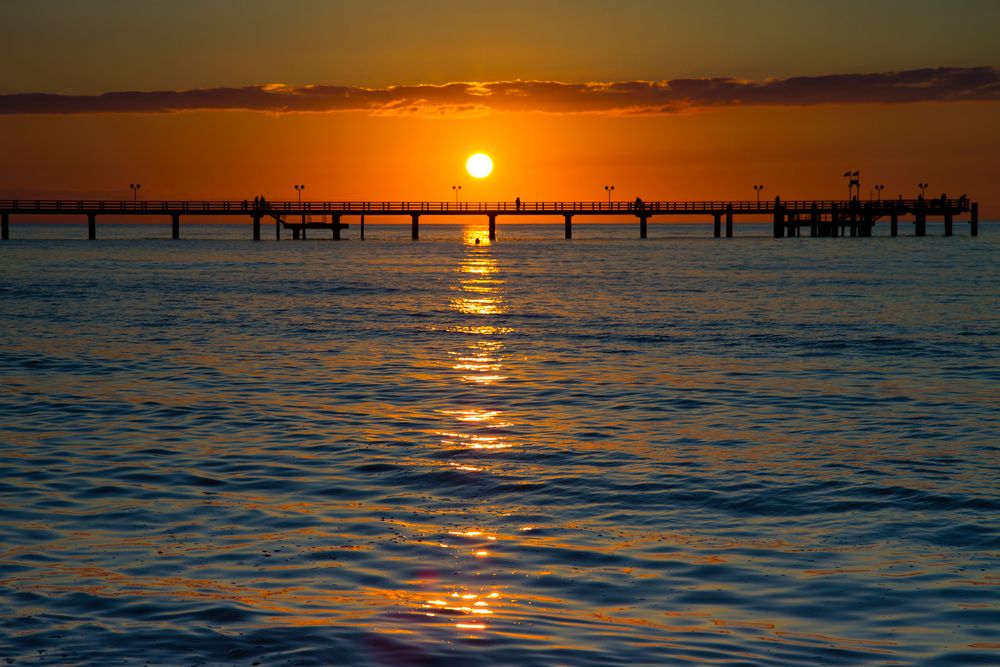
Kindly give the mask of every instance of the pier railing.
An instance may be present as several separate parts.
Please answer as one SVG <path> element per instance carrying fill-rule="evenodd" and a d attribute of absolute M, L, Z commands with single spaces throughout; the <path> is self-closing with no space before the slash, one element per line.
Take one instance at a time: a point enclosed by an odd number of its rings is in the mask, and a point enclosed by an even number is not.
<path fill-rule="evenodd" d="M 152 213 L 157 212 L 209 213 L 254 211 L 336 213 L 392 212 L 397 213 L 601 213 L 646 214 L 691 212 L 720 213 L 730 209 L 735 212 L 771 213 L 775 210 L 775 201 L 715 201 L 711 200 L 689 201 L 531 201 L 464 202 L 396 201 L 267 201 L 262 208 L 252 200 L 105 200 L 79 199 L 73 200 L 8 199 L 0 201 L 0 209 L 11 211 L 76 211 Z M 889 212 L 907 209 L 944 207 L 962 209 L 967 205 L 964 199 L 897 199 L 864 201 L 834 200 L 783 200 L 780 204 L 783 210 L 805 211 L 810 209 L 829 210 L 835 206 L 841 210 L 857 207 L 869 207 L 873 210 Z"/>

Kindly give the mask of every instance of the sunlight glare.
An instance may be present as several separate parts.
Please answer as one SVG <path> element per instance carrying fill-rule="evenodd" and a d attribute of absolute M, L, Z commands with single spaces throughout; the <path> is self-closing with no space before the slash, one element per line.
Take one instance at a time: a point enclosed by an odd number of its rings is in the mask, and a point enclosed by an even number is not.
<path fill-rule="evenodd" d="M 476 153 L 468 158 L 466 164 L 466 168 L 469 174 L 475 178 L 480 179 L 484 178 L 492 172 L 493 168 L 493 163 L 491 158 L 487 155 L 483 153 Z"/>

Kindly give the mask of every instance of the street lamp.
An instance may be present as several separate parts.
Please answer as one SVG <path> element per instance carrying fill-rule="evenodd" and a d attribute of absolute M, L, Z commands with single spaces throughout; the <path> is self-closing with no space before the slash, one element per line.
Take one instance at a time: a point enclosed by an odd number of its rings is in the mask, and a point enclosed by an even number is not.
<path fill-rule="evenodd" d="M 918 183 L 918 187 L 920 190 L 920 197 L 924 199 L 924 195 L 925 191 L 929 184 L 927 183 Z"/>
<path fill-rule="evenodd" d="M 137 198 L 137 191 L 141 188 L 141 184 L 135 183 L 129 184 L 129 186 L 133 193 L 133 201 L 135 205 Z"/>
<path fill-rule="evenodd" d="M 760 192 L 764 189 L 764 185 L 753 185 L 753 189 L 755 190 L 756 194 L 756 199 L 758 207 L 759 207 L 760 199 Z"/>
<path fill-rule="evenodd" d="M 881 192 L 884 188 L 885 186 L 881 184 L 879 184 L 874 186 L 874 188 L 877 194 L 877 201 L 881 202 Z"/>
<path fill-rule="evenodd" d="M 457 205 L 459 202 L 459 194 L 462 189 L 462 185 L 455 185 L 451 186 L 455 194 L 455 199 Z"/>
<path fill-rule="evenodd" d="M 301 198 L 302 192 L 305 188 L 305 185 L 295 185 L 293 187 L 297 192 L 298 202 L 300 206 L 301 204 Z"/>
<path fill-rule="evenodd" d="M 609 206 L 611 203 L 611 199 L 612 193 L 615 189 L 615 185 L 605 185 L 604 188 L 606 191 L 608 195 L 608 200 Z"/>

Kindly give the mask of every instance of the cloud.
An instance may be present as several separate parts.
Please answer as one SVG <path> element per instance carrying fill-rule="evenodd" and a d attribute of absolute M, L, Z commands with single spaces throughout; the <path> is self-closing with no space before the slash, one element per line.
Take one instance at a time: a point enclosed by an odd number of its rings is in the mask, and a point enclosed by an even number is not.
<path fill-rule="evenodd" d="M 157 113 L 208 110 L 238 110 L 277 113 L 354 111 L 379 116 L 464 117 L 497 112 L 585 113 L 606 115 L 657 114 L 731 106 L 800 106 L 824 104 L 897 104 L 923 102 L 1000 100 L 1000 69 L 986 66 L 969 68 L 940 67 L 897 72 L 831 75 L 752 81 L 729 78 L 676 79 L 672 80 L 574 83 L 543 81 L 456 82 L 439 85 L 426 84 L 378 88 L 314 85 L 293 87 L 276 83 L 236 88 L 214 88 L 177 91 L 111 92 L 98 95 L 68 95 L 33 93 L 0 95 L 0 114 Z"/>

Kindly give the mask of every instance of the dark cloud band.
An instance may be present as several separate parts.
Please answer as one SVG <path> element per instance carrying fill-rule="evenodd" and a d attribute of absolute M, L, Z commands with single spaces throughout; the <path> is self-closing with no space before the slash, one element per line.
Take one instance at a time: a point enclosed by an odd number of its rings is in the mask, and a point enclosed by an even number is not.
<path fill-rule="evenodd" d="M 116 92 L 87 96 L 29 93 L 0 95 L 0 114 L 154 113 L 205 110 L 240 110 L 272 113 L 358 111 L 378 115 L 417 115 L 434 116 L 479 115 L 493 111 L 603 114 L 610 115 L 671 113 L 691 109 L 746 105 L 798 106 L 824 104 L 891 104 L 950 101 L 994 101 L 1000 99 L 1000 69 L 989 66 L 969 68 L 930 68 L 897 72 L 797 77 L 756 82 L 729 78 L 686 79 L 597 83 L 569 83 L 546 81 L 511 81 L 412 85 L 376 88 L 313 85 L 297 87 L 272 84 L 237 88 L 216 88 L 178 91 Z"/>

